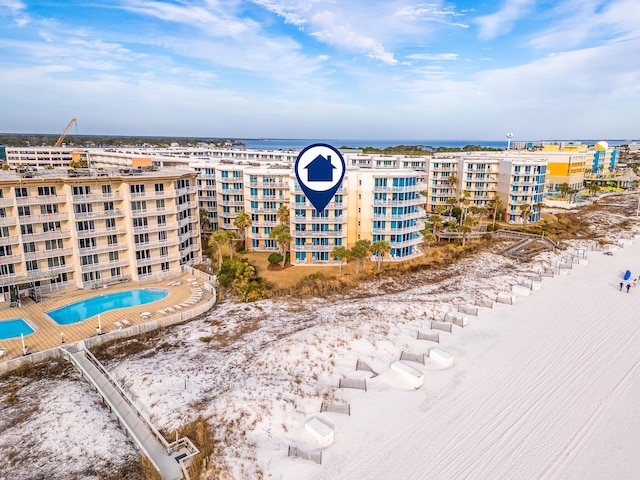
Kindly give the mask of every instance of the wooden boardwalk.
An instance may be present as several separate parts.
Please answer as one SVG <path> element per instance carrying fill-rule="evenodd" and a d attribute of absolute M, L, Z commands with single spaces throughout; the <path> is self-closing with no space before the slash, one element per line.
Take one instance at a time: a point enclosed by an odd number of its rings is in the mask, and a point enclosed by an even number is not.
<path fill-rule="evenodd" d="M 27 297 L 23 299 L 22 308 L 10 308 L 8 302 L 0 302 L 0 320 L 23 318 L 35 329 L 34 333 L 23 336 L 28 353 L 50 349 L 62 345 L 62 333 L 66 343 L 76 342 L 97 335 L 98 315 L 82 321 L 67 325 L 60 325 L 48 316 L 46 312 L 84 299 L 115 292 L 144 288 L 162 288 L 168 291 L 169 295 L 163 299 L 142 305 L 108 311 L 99 315 L 103 333 L 119 329 L 114 323 L 126 319 L 133 325 L 140 324 L 162 318 L 161 309 L 185 302 L 193 294 L 187 280 L 193 276 L 187 273 L 157 282 L 146 282 L 142 284 L 133 281 L 94 290 L 82 290 L 72 288 L 44 295 L 42 301 L 38 303 Z M 21 356 L 23 352 L 21 338 L 0 340 L 0 347 L 7 351 L 1 361 Z M 212 294 L 204 290 L 204 295 L 200 301 L 191 307 L 185 307 L 180 311 L 187 311 L 210 299 Z M 140 317 L 140 312 L 152 312 L 150 318 L 144 319 Z M 173 281 L 180 281 L 182 285 L 176 286 L 168 285 Z M 203 280 L 199 279 L 201 286 Z"/>

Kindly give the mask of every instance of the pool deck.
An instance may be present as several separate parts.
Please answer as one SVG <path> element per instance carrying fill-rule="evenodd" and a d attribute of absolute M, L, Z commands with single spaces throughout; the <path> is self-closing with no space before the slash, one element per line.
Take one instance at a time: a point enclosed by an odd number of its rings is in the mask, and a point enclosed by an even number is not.
<path fill-rule="evenodd" d="M 72 288 L 46 294 L 40 303 L 36 303 L 30 298 L 23 298 L 21 308 L 10 308 L 8 302 L 0 302 L 0 320 L 23 318 L 35 329 L 35 333 L 23 336 L 28 354 L 53 348 L 61 345 L 62 333 L 66 343 L 76 342 L 97 335 L 98 315 L 94 316 L 82 321 L 67 325 L 60 325 L 48 316 L 45 312 L 82 300 L 101 295 L 123 291 L 147 288 L 162 288 L 169 292 L 168 296 L 160 300 L 137 306 L 112 310 L 103 313 L 99 316 L 103 333 L 119 329 L 115 323 L 127 319 L 132 326 L 155 320 L 164 316 L 158 311 L 187 301 L 192 296 L 192 287 L 188 281 L 193 275 L 186 273 L 184 275 L 165 279 L 161 281 L 141 284 L 133 281 L 94 290 L 83 290 Z M 0 361 L 8 360 L 23 355 L 21 337 L 13 339 L 0 340 L 0 348 L 7 349 Z M 196 307 L 212 297 L 211 293 L 203 289 L 204 294 L 201 300 L 190 307 L 181 308 L 183 312 Z M 141 312 L 150 312 L 151 316 L 145 319 L 140 316 Z M 175 281 L 182 282 L 177 287 L 169 284 Z M 201 289 L 204 280 L 198 279 Z"/>

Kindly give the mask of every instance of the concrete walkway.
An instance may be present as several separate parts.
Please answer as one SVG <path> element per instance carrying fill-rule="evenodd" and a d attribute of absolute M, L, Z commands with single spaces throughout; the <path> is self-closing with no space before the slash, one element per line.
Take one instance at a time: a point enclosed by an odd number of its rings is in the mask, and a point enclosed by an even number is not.
<path fill-rule="evenodd" d="M 64 349 L 70 359 L 86 378 L 95 387 L 135 444 L 150 460 L 165 480 L 177 480 L 185 478 L 181 465 L 177 459 L 188 457 L 195 452 L 188 452 L 189 448 L 179 448 L 186 446 L 185 442 L 180 442 L 180 445 L 168 443 L 162 436 L 140 413 L 126 394 L 117 384 L 100 363 L 88 350 L 74 345 Z"/>

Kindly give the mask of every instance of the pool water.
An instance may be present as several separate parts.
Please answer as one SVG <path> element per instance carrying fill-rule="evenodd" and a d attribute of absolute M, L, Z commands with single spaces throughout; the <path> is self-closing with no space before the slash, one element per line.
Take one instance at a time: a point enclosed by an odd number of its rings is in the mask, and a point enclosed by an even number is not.
<path fill-rule="evenodd" d="M 138 289 L 102 295 L 83 300 L 57 309 L 46 312 L 55 322 L 62 325 L 66 325 L 78 322 L 111 310 L 136 306 L 147 304 L 165 298 L 170 293 L 164 289 L 147 288 L 149 289 Z"/>
<path fill-rule="evenodd" d="M 33 333 L 35 331 L 24 319 L 21 318 L 17 319 L 6 320 L 0 321 L 0 340 L 18 338 L 22 335 L 27 335 Z"/>

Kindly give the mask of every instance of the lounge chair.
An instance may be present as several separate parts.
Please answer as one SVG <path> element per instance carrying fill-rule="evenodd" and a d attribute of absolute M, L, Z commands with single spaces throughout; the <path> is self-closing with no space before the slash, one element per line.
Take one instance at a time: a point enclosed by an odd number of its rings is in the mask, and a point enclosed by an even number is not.
<path fill-rule="evenodd" d="M 121 323 L 126 327 L 130 327 L 132 325 L 131 322 L 125 319 L 126 320 L 121 320 Z"/>
<path fill-rule="evenodd" d="M 169 312 L 173 312 L 176 310 L 172 307 L 168 307 L 164 309 L 166 310 L 164 311 Z"/>
<path fill-rule="evenodd" d="M 6 349 L 2 348 L 0 348 L 0 357 L 3 357 L 6 353 Z"/>
<path fill-rule="evenodd" d="M 115 323 L 114 321 L 114 325 L 119 328 L 117 329 L 121 329 L 123 328 L 123 324 L 120 322 L 116 321 Z"/>

